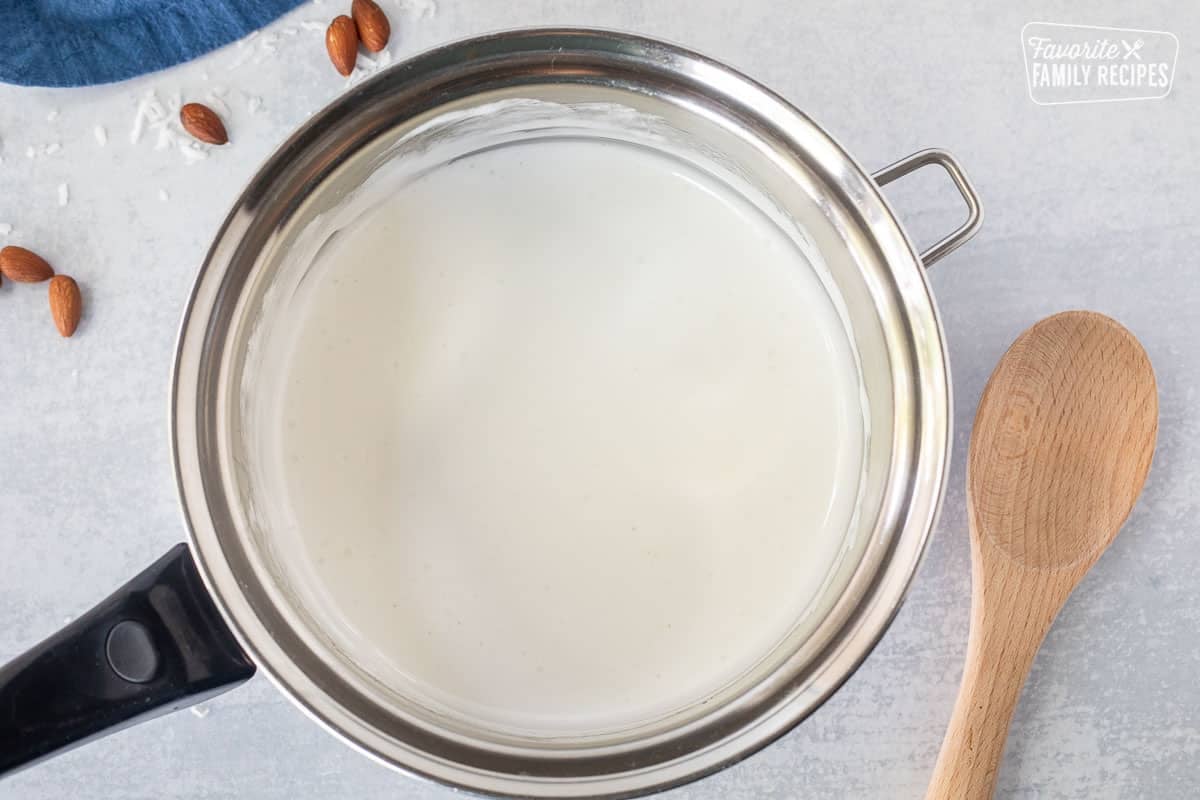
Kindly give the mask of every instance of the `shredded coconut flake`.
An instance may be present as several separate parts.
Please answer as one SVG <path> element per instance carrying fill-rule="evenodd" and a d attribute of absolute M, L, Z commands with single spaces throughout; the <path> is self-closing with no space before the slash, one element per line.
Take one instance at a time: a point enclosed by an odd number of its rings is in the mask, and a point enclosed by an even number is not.
<path fill-rule="evenodd" d="M 130 137 L 131 143 L 137 144 L 140 140 L 146 127 L 158 125 L 165 122 L 167 118 L 167 112 L 155 92 L 151 90 L 140 100 L 135 115 Z"/>
<path fill-rule="evenodd" d="M 263 102 L 261 97 L 255 96 L 249 96 L 247 99 L 247 109 L 249 113 L 254 114 L 260 110 Z"/>
<path fill-rule="evenodd" d="M 170 196 L 166 189 L 160 188 L 158 192 L 158 196 L 160 200 L 164 202 L 169 201 Z"/>
<path fill-rule="evenodd" d="M 399 0 L 396 3 L 402 11 L 410 14 L 419 19 L 431 19 L 435 17 L 437 13 L 437 4 L 436 0 Z"/>
<path fill-rule="evenodd" d="M 192 714 L 198 718 L 204 718 L 208 716 L 211 710 L 205 705 L 194 705 L 190 710 Z"/>
<path fill-rule="evenodd" d="M 44 147 L 44 153 L 47 155 L 51 155 L 61 150 L 61 145 L 57 141 L 52 143 L 48 144 Z"/>
<path fill-rule="evenodd" d="M 46 119 L 47 122 L 52 122 L 56 120 L 59 115 L 59 109 L 53 109 L 47 114 Z"/>
<path fill-rule="evenodd" d="M 94 137 L 98 145 L 103 147 L 107 144 L 108 138 L 106 129 L 100 125 L 96 125 L 93 130 Z"/>
<path fill-rule="evenodd" d="M 61 207 L 68 205 L 70 198 L 69 184 L 63 183 L 58 186 L 57 192 L 58 198 L 58 205 Z"/>
<path fill-rule="evenodd" d="M 222 95 L 218 95 L 215 90 L 209 92 L 205 98 L 208 105 L 220 114 L 229 115 L 229 108 L 222 98 Z"/>
<path fill-rule="evenodd" d="M 372 57 L 361 53 L 357 59 L 356 66 L 347 80 L 347 86 L 353 86 L 374 74 L 391 63 L 392 57 L 390 51 L 385 49 Z"/>
<path fill-rule="evenodd" d="M 26 157 L 31 159 L 36 156 L 36 149 L 32 146 L 27 146 L 25 153 Z"/>
<path fill-rule="evenodd" d="M 6 237 L 12 232 L 13 228 L 12 224 L 4 223 L 0 223 L 0 237 Z"/>
<path fill-rule="evenodd" d="M 191 164 L 195 163 L 206 158 L 208 154 L 206 150 L 196 142 L 180 141 L 178 144 L 180 152 L 183 156 L 186 163 Z"/>
<path fill-rule="evenodd" d="M 300 27 L 305 30 L 311 31 L 322 32 L 326 30 L 327 26 L 319 22 L 310 20 L 300 21 Z"/>
<path fill-rule="evenodd" d="M 175 134 L 165 125 L 157 127 L 158 135 L 154 147 L 156 151 L 166 150 L 172 144 L 175 139 Z"/>

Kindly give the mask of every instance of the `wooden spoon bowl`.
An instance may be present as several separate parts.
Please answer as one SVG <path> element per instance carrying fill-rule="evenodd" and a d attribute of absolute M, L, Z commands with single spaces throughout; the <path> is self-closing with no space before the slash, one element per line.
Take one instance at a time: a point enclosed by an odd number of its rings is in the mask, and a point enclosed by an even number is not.
<path fill-rule="evenodd" d="M 974 800 L 992 795 L 1011 717 L 1038 647 L 1069 594 L 1114 539 L 1134 505 L 1148 473 L 1156 439 L 1158 415 L 1156 381 L 1148 357 L 1135 337 L 1112 319 L 1093 312 L 1073 311 L 1046 318 L 1023 333 L 1001 359 L 981 398 L 970 445 L 967 479 L 973 579 L 970 637 L 962 686 L 927 796 L 927 800 Z"/>

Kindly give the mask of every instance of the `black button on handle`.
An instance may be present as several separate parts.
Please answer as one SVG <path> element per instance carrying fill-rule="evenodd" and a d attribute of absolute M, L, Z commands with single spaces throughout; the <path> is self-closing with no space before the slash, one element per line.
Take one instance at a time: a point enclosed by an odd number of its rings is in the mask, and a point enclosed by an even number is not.
<path fill-rule="evenodd" d="M 105 651 L 110 667 L 122 678 L 132 683 L 147 683 L 153 680 L 158 671 L 159 657 L 150 633 L 146 626 L 134 620 L 124 620 L 112 627 L 107 637 Z"/>

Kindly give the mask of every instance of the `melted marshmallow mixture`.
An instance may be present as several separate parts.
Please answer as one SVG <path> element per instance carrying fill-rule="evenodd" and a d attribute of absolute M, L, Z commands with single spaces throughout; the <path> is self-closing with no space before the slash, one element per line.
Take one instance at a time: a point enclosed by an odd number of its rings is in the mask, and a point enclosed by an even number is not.
<path fill-rule="evenodd" d="M 843 552 L 858 489 L 864 444 L 860 382 L 843 323 L 811 264 L 777 227 L 739 195 L 691 166 L 648 150 L 592 138 L 516 144 L 468 156 L 405 185 L 325 245 L 290 310 L 293 325 L 275 408 L 273 471 L 286 492 L 290 533 L 286 555 L 306 574 L 305 603 L 344 653 L 393 691 L 501 729 L 552 734 L 618 729 L 701 701 L 761 660 L 801 619 Z"/>

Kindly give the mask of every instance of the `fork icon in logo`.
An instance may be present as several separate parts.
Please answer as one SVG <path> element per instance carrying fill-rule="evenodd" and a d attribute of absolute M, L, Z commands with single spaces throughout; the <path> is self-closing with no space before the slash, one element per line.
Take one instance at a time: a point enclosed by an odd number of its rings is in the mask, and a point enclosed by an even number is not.
<path fill-rule="evenodd" d="M 1143 47 L 1144 41 L 1140 38 L 1131 43 L 1125 40 L 1121 40 L 1121 43 L 1125 49 L 1124 60 L 1128 60 L 1132 56 L 1141 62 L 1142 56 L 1138 51 Z"/>

